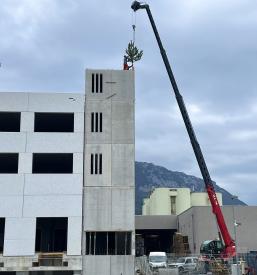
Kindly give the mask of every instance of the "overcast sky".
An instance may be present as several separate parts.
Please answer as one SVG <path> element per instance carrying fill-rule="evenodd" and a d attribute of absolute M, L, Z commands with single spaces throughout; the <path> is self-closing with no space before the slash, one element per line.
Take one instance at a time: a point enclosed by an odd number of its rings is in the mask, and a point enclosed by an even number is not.
<path fill-rule="evenodd" d="M 143 58 L 136 66 L 136 159 L 161 165 L 172 170 L 182 171 L 189 174 L 200 176 L 199 170 L 171 89 L 165 69 L 145 11 L 138 11 L 136 17 L 130 8 L 131 1 L 125 0 L 98 1 L 78 0 L 1 0 L 0 13 L 0 61 L 3 65 L 0 69 L 0 91 L 57 92 L 84 92 L 84 68 L 121 69 L 125 49 L 132 36 L 132 24 L 136 23 L 136 45 L 145 52 Z M 217 183 L 250 205 L 256 204 L 257 182 L 257 21 L 257 2 L 250 0 L 166 0 L 158 1 L 148 0 L 150 6 L 170 61 L 181 92 L 188 108 L 190 116 L 209 168 L 211 176 Z"/>

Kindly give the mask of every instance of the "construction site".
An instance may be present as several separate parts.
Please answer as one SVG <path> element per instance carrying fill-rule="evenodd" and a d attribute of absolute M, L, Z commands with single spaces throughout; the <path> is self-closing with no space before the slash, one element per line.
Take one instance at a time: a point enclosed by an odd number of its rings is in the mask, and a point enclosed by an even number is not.
<path fill-rule="evenodd" d="M 121 70 L 105 69 L 87 69 L 85 73 L 85 92 L 78 93 L 0 92 L 0 272 L 6 275 L 169 275 L 195 274 L 232 275 L 257 275 L 257 206 L 225 204 L 223 194 L 217 191 L 208 169 L 207 164 L 182 95 L 179 89 L 150 8 L 149 4 L 134 1 L 131 6 L 132 12 L 147 16 L 156 39 L 171 87 L 166 87 L 171 91 L 181 115 L 181 123 L 185 128 L 193 151 L 187 153 L 193 155 L 200 171 L 204 185 L 204 191 L 194 191 L 194 187 L 156 187 L 142 201 L 142 215 L 135 215 L 135 89 L 135 70 L 134 63 L 140 60 L 143 54 L 135 45 L 135 39 L 129 43 Z M 135 25 L 133 25 L 133 37 L 135 38 Z"/>

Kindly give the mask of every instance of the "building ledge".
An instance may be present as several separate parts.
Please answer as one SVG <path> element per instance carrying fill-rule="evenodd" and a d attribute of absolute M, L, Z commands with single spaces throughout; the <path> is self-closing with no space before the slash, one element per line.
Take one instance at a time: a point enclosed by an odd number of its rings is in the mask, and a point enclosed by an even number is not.
<path fill-rule="evenodd" d="M 75 270 L 79 271 L 82 270 L 82 256 L 71 256 L 64 254 L 60 257 L 52 257 L 50 258 L 44 257 L 43 261 L 40 257 L 43 254 L 36 254 L 33 256 L 4 256 L 0 254 L 0 272 L 13 271 L 68 271 Z"/>

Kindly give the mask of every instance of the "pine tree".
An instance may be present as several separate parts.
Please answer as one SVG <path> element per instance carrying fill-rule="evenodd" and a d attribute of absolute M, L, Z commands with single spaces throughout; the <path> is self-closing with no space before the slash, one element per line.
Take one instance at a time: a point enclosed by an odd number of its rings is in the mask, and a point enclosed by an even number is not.
<path fill-rule="evenodd" d="M 142 50 L 137 50 L 139 49 L 135 46 L 133 41 L 130 41 L 128 45 L 128 48 L 126 49 L 126 53 L 125 57 L 127 58 L 127 61 L 131 63 L 131 66 L 129 67 L 133 67 L 134 62 L 138 61 L 142 58 L 143 52 Z"/>

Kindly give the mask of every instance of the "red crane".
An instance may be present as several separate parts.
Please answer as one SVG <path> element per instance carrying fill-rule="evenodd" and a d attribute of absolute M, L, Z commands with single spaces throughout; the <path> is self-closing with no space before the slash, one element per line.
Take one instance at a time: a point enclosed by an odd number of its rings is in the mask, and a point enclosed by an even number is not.
<path fill-rule="evenodd" d="M 231 236 L 229 232 L 215 192 L 214 186 L 211 179 L 207 166 L 190 120 L 183 98 L 179 91 L 176 81 L 174 76 L 166 53 L 163 46 L 152 15 L 149 5 L 145 3 L 141 3 L 137 1 L 134 1 L 131 7 L 135 12 L 140 9 L 145 9 L 149 18 L 150 22 L 158 44 L 162 58 L 168 74 L 175 96 L 182 116 L 193 148 L 194 153 L 198 163 L 205 185 L 212 207 L 212 210 L 216 218 L 221 235 L 225 245 L 221 247 L 217 247 L 218 240 L 213 240 L 212 242 L 208 242 L 208 246 L 202 251 L 210 251 L 212 247 L 217 246 L 213 251 L 218 252 L 222 258 L 229 258 L 235 256 L 235 243 Z"/>

